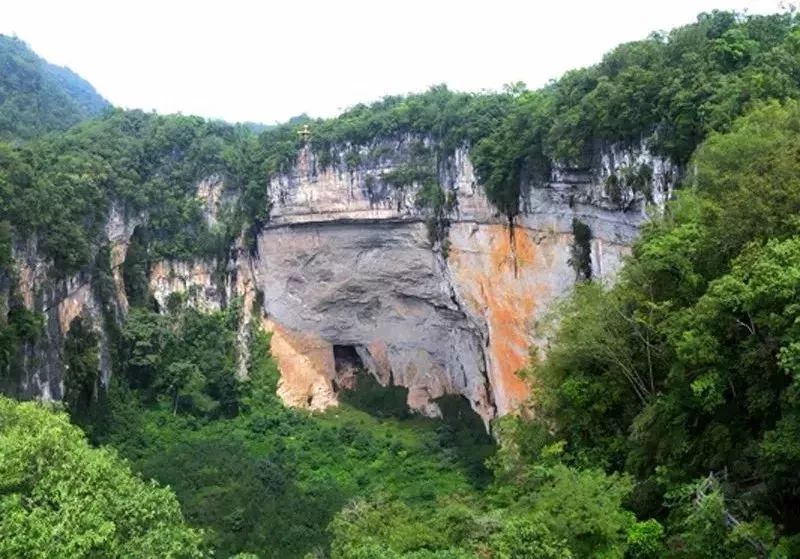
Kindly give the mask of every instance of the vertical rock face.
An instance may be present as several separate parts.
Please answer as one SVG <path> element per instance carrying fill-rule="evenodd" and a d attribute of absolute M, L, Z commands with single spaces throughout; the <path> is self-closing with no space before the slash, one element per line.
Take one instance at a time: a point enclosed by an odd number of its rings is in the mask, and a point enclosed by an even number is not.
<path fill-rule="evenodd" d="M 216 174 L 205 178 L 198 183 L 196 189 L 197 198 L 203 203 L 203 216 L 209 226 L 214 226 L 218 224 L 218 215 L 222 201 L 222 199 L 225 189 L 224 180 L 222 176 Z"/>
<path fill-rule="evenodd" d="M 336 370 L 332 344 L 313 333 L 291 331 L 266 319 L 262 326 L 271 333 L 271 352 L 278 364 L 281 376 L 278 387 L 278 396 L 288 405 L 307 408 L 315 411 L 323 410 L 338 403 L 333 388 L 333 374 Z"/>
<path fill-rule="evenodd" d="M 82 315 L 88 316 L 98 328 L 101 318 L 101 306 L 91 288 L 91 281 L 89 275 L 84 273 L 56 281 L 47 281 L 44 276 L 39 276 L 23 287 L 22 278 L 31 279 L 30 268 L 21 274 L 18 288 L 28 309 L 39 313 L 43 320 L 43 330 L 35 341 L 23 347 L 22 364 L 16 384 L 6 390 L 22 397 L 36 397 L 48 400 L 60 400 L 64 395 L 64 381 L 63 343 L 74 319 Z M 106 379 L 110 369 L 107 348 L 100 347 L 101 376 Z"/>
<path fill-rule="evenodd" d="M 129 244 L 136 228 L 144 223 L 146 218 L 142 214 L 131 216 L 122 208 L 115 204 L 111 207 L 105 228 L 105 235 L 109 244 L 111 269 L 117 306 L 117 311 L 120 316 L 126 316 L 128 309 L 128 302 L 125 290 L 122 268 L 126 258 Z"/>
<path fill-rule="evenodd" d="M 429 142 L 424 139 L 409 136 L 382 140 L 373 145 L 350 148 L 349 153 L 358 154 L 359 165 L 348 164 L 344 153 L 334 152 L 335 161 L 324 167 L 319 156 L 308 149 L 301 150 L 294 169 L 290 173 L 273 178 L 269 185 L 270 221 L 272 226 L 352 220 L 359 221 L 419 219 L 419 212 L 415 204 L 415 190 L 420 186 L 411 184 L 398 187 L 390 185 L 391 173 L 406 165 L 422 165 L 429 162 L 414 154 L 414 150 L 425 149 Z"/>
<path fill-rule="evenodd" d="M 449 393 L 463 393 L 485 417 L 492 415 L 492 406 L 486 389 L 482 342 L 480 334 L 456 301 L 439 259 L 431 250 L 425 225 L 419 222 L 378 222 L 366 227 L 357 223 L 320 222 L 270 229 L 259 237 L 256 280 L 264 295 L 264 307 L 272 321 L 289 330 L 319 337 L 331 346 L 349 346 L 376 365 L 375 373 L 396 384 L 411 387 L 415 406 L 436 414 L 434 399 Z M 329 369 L 324 375 L 335 382 L 335 371 Z M 385 365 L 382 372 L 377 363 Z"/>
<path fill-rule="evenodd" d="M 595 165 L 585 171 L 556 167 L 548 184 L 528 188 L 521 202 L 524 210 L 510 227 L 485 198 L 465 150 L 458 150 L 433 168 L 440 184 L 458 201 L 448 220 L 446 253 L 430 239 L 425 208 L 415 202 L 421 183 L 394 184 L 396 171 L 415 163 L 415 149 L 429 145 L 425 138 L 404 137 L 332 152 L 332 163 L 325 167 L 309 149 L 302 151 L 292 172 L 274 179 L 270 186 L 271 222 L 259 235 L 255 279 L 264 296 L 264 310 L 276 328 L 294 340 L 290 374 L 283 377 L 283 397 L 293 404 L 315 407 L 332 400 L 337 386 L 348 383 L 336 369 L 335 348 L 352 348 L 379 381 L 409 387 L 409 406 L 432 416 L 439 412 L 435 400 L 445 394 L 462 394 L 485 420 L 512 411 L 527 398 L 528 386 L 515 375 L 526 363 L 530 346 L 539 342 L 537 323 L 556 299 L 566 294 L 580 276 L 574 261 L 574 222 L 588 226 L 592 233 L 588 265 L 594 278 L 612 278 L 637 235 L 647 199 L 660 203 L 668 196 L 677 172 L 667 161 L 650 156 L 644 148 L 599 147 Z M 358 153 L 358 166 L 346 164 L 347 153 Z M 632 182 L 641 175 L 643 184 Z"/>
<path fill-rule="evenodd" d="M 99 377 L 102 384 L 107 383 L 111 370 L 111 361 L 108 332 L 105 323 L 104 302 L 99 299 L 96 287 L 95 269 L 87 269 L 67 277 L 55 279 L 51 263 L 41 257 L 34 237 L 16 247 L 13 252 L 16 274 L 15 289 L 27 309 L 40 315 L 43 321 L 43 330 L 36 340 L 24 346 L 17 378 L 10 379 L 3 391 L 27 398 L 35 397 L 47 400 L 60 400 L 64 395 L 64 371 L 63 345 L 74 319 L 80 316 L 86 317 L 98 334 L 99 344 Z M 128 310 L 121 269 L 133 231 L 145 219 L 140 215 L 128 215 L 123 208 L 112 206 L 107 217 L 102 241 L 108 245 L 112 280 L 115 293 L 113 300 L 106 302 L 115 320 L 121 320 Z"/>
<path fill-rule="evenodd" d="M 188 262 L 180 261 L 161 260 L 152 264 L 149 273 L 149 289 L 161 309 L 166 309 L 170 294 L 180 294 L 184 295 L 188 304 L 204 311 L 216 311 L 224 307 L 226 302 L 224 289 L 220 288 L 217 271 L 217 263 L 213 261 L 196 260 Z"/>
<path fill-rule="evenodd" d="M 273 178 L 269 186 L 270 221 L 257 235 L 256 250 L 251 252 L 240 238 L 231 249 L 228 261 L 161 261 L 151 264 L 148 287 L 163 310 L 171 294 L 181 292 L 192 306 L 211 312 L 240 300 L 242 311 L 238 336 L 239 376 L 246 375 L 251 326 L 254 321 L 272 333 L 271 349 L 281 371 L 278 393 L 287 404 L 318 410 L 337 404 L 337 390 L 353 384 L 352 367 L 364 366 L 382 383 L 408 387 L 408 405 L 426 415 L 440 415 L 436 399 L 446 394 L 462 394 L 485 420 L 514 411 L 527 398 L 529 386 L 515 375 L 526 364 L 530 346 L 541 343 L 539 322 L 552 304 L 586 274 L 601 281 L 612 277 L 637 236 L 648 201 L 657 207 L 669 196 L 678 170 L 667 161 L 651 156 L 644 147 L 598 146 L 593 166 L 584 170 L 555 166 L 548 183 L 527 186 L 520 202 L 523 210 L 510 225 L 485 198 L 465 148 L 437 160 L 430 139 L 406 136 L 375 141 L 370 146 L 346 146 L 320 155 L 304 148 L 290 172 Z M 63 395 L 63 340 L 76 316 L 88 316 L 100 331 L 101 377 L 105 383 L 110 367 L 107 333 L 102 327 L 110 303 L 98 301 L 91 270 L 57 281 L 49 279 L 50 265 L 39 258 L 34 239 L 15 251 L 18 289 L 26 306 L 45 316 L 45 333 L 24 352 L 23 377 L 13 391 L 25 396 L 58 399 Z M 128 310 L 122 268 L 134 229 L 147 220 L 112 206 L 105 229 L 115 295 L 111 304 L 115 319 L 121 320 Z M 222 177 L 211 176 L 196 185 L 207 223 L 215 227 L 226 192 Z M 444 217 L 434 213 L 419 194 L 433 180 L 456 202 Z M 578 248 L 575 233 L 577 225 L 591 233 Z"/>
<path fill-rule="evenodd" d="M 511 231 L 505 225 L 466 223 L 454 223 L 450 229 L 451 247 L 448 261 L 454 285 L 475 320 L 481 324 L 487 341 L 486 353 L 490 385 L 499 414 L 508 413 L 527 396 L 527 386 L 514 374 L 525 365 L 535 329 L 535 320 L 554 298 L 564 292 L 566 279 L 575 275 L 568 263 L 570 251 L 570 238 L 564 234 L 538 235 L 517 225 Z"/>

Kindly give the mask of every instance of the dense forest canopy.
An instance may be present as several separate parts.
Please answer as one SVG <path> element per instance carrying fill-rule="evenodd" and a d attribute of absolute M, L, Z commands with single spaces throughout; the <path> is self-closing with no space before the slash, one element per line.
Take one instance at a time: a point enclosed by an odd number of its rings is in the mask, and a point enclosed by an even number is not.
<path fill-rule="evenodd" d="M 300 118 L 265 130 L 186 116 L 110 110 L 94 120 L 78 121 L 104 108 L 91 89 L 38 59 L 17 40 L 2 38 L 0 89 L 0 165 L 0 286 L 15 275 L 13 250 L 33 241 L 61 278 L 87 269 L 108 278 L 109 256 L 100 235 L 111 206 L 149 217 L 132 242 L 125 272 L 131 307 L 127 320 L 112 332 L 114 373 L 107 391 L 96 394 L 98 341 L 90 325 L 75 321 L 63 349 L 68 368 L 63 405 L 97 450 L 62 416 L 33 405 L 0 400 L 0 536 L 0 555 L 136 556 L 131 544 L 156 556 L 190 556 L 214 550 L 218 556 L 360 559 L 800 557 L 800 308 L 800 221 L 800 31 L 795 13 L 755 17 L 715 11 L 686 26 L 617 47 L 594 66 L 572 71 L 535 92 L 514 84 L 497 93 L 458 93 L 439 85 L 425 92 L 353 107 L 335 119 Z M 248 381 L 237 380 L 235 347 L 240 301 L 218 312 L 200 313 L 178 295 L 157 313 L 144 280 L 150 258 L 224 260 L 235 237 L 251 238 L 269 220 L 268 179 L 291 168 L 304 141 L 296 132 L 305 123 L 312 129 L 310 144 L 321 165 L 359 166 L 360 149 L 383 137 L 426 138 L 419 165 L 394 175 L 398 187 L 414 180 L 439 217 L 450 209 L 434 174 L 440 162 L 457 149 L 468 149 L 485 192 L 501 214 L 513 221 L 526 189 L 542 186 L 553 167 L 590 168 L 599 146 L 622 142 L 668 157 L 684 172 L 677 195 L 645 228 L 613 287 L 585 281 L 554 311 L 547 354 L 531 356 L 532 417 L 505 417 L 493 424 L 494 441 L 458 402 L 443 400 L 444 422 L 411 417 L 401 404 L 405 396 L 363 380 L 338 410 L 313 415 L 285 408 L 275 395 L 277 370 L 264 333 L 252 326 Z M 12 375 L 20 344 L 41 334 L 41 319 L 12 293 L 0 331 L 0 375 Z M 229 194 L 218 224 L 208 225 L 196 196 L 196 182 L 213 175 L 223 177 Z M 63 541 L 51 541 L 42 530 L 62 512 L 71 512 Z M 142 482 L 130 469 L 169 485 L 174 493 Z"/>
<path fill-rule="evenodd" d="M 268 351 L 267 335 L 256 330 L 252 339 L 248 382 L 235 381 L 235 338 L 239 307 L 208 314 L 189 307 L 180 297 L 174 297 L 166 315 L 141 307 L 133 309 L 120 335 L 119 371 L 110 390 L 95 405 L 85 406 L 78 400 L 66 401 L 75 422 L 81 424 L 96 442 L 115 447 L 143 473 L 173 487 L 189 522 L 204 529 L 205 542 L 222 557 L 249 550 L 264 558 L 300 557 L 329 547 L 332 534 L 325 529 L 339 510 L 354 498 L 373 495 L 414 508 L 418 514 L 433 513 L 440 498 L 475 503 L 489 476 L 482 462 L 493 450 L 493 443 L 471 412 L 462 420 L 456 412 L 444 422 L 412 416 L 405 407 L 405 391 L 387 397 L 378 383 L 363 385 L 339 407 L 318 415 L 285 407 L 275 394 L 279 373 Z M 392 399 L 400 405 L 385 406 Z"/>

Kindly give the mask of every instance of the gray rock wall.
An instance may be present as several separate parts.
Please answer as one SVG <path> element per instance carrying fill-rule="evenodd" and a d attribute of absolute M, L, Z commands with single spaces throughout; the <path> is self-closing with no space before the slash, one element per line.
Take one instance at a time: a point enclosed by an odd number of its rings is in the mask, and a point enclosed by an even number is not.
<path fill-rule="evenodd" d="M 150 288 L 162 307 L 171 293 L 186 292 L 195 306 L 213 312 L 240 296 L 245 310 L 239 337 L 240 375 L 245 375 L 250 323 L 255 319 L 272 332 L 272 350 L 282 372 L 279 393 L 288 404 L 318 409 L 337 404 L 336 391 L 351 382 L 347 368 L 337 367 L 337 354 L 355 355 L 382 383 L 409 387 L 409 406 L 431 417 L 440 414 L 435 399 L 446 394 L 462 394 L 485 420 L 514 411 L 528 396 L 528 385 L 515 375 L 527 362 L 530 345 L 542 344 L 540 321 L 554 301 L 570 291 L 578 276 L 573 261 L 573 219 L 591 227 L 590 261 L 593 278 L 610 281 L 638 235 L 648 207 L 658 208 L 670 194 L 679 171 L 667 161 L 650 155 L 644 147 L 599 146 L 592 168 L 578 170 L 556 165 L 548 182 L 524 186 L 520 214 L 511 226 L 486 199 L 465 148 L 437 160 L 430 139 L 408 136 L 379 140 L 367 146 L 340 146 L 323 155 L 304 148 L 291 172 L 272 178 L 264 204 L 271 208 L 270 222 L 258 233 L 256 253 L 246 250 L 240 238 L 221 275 L 217 262 L 156 262 L 150 272 Z M 16 252 L 19 283 L 27 307 L 45 315 L 46 328 L 43 338 L 25 350 L 23 376 L 14 390 L 24 396 L 57 399 L 63 395 L 63 340 L 75 316 L 89 316 L 101 333 L 101 379 L 107 380 L 110 367 L 100 305 L 87 272 L 56 282 L 49 279 L 49 264 L 39 259 L 34 242 Z M 135 226 L 147 220 L 112 207 L 106 228 L 115 288 L 114 315 L 121 321 L 128 310 L 121 270 Z M 456 203 L 443 222 L 447 241 L 441 244 L 429 231 L 430 210 L 417 202 L 423 179 L 397 182 L 403 172 L 433 177 Z M 205 205 L 205 220 L 213 226 L 226 193 L 221 177 L 214 176 L 198 183 L 198 197 Z M 647 185 L 631 186 L 629 176 L 647 166 Z M 259 290 L 264 296 L 260 313 L 250 313 Z"/>
<path fill-rule="evenodd" d="M 426 226 L 427 210 L 415 202 L 421 185 L 413 181 L 398 188 L 392 183 L 397 170 L 419 164 L 419 153 L 432 144 L 424 138 L 401 137 L 363 146 L 344 146 L 329 153 L 332 164 L 322 167 L 319 155 L 303 149 L 293 170 L 270 183 L 271 222 L 259 235 L 255 281 L 264 294 L 264 312 L 289 337 L 314 336 L 314 353 L 326 346 L 353 346 L 379 380 L 409 387 L 409 404 L 424 413 L 437 415 L 436 398 L 446 393 L 462 394 L 485 419 L 512 411 L 527 398 L 527 385 L 514 374 L 526 364 L 530 345 L 541 341 L 537 324 L 554 301 L 572 288 L 578 275 L 571 262 L 574 218 L 591 227 L 591 267 L 594 278 L 610 280 L 637 236 L 649 198 L 657 207 L 669 194 L 678 171 L 665 160 L 653 157 L 642 146 L 625 149 L 615 146 L 598 150 L 595 166 L 582 170 L 556 167 L 548 183 L 525 188 L 521 205 L 524 209 L 511 228 L 486 199 L 475 176 L 467 151 L 462 149 L 432 165 L 438 181 L 458 202 L 449 216 L 449 252 L 430 240 Z M 311 360 L 297 383 L 328 383 L 335 392 L 337 374 L 333 358 Z M 616 192 L 609 192 L 610 177 L 645 165 L 651 170 L 647 186 L 637 192 L 620 181 Z M 294 397 L 294 405 L 313 405 L 310 398 Z M 346 163 L 351 153 L 359 153 L 358 166 Z M 295 385 L 292 394 L 313 394 Z"/>

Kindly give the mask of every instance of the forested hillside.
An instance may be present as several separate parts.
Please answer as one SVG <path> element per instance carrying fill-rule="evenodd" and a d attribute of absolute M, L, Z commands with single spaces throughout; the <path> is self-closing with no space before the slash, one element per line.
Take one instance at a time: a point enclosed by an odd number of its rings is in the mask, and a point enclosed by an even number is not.
<path fill-rule="evenodd" d="M 100 115 L 109 105 L 89 83 L 67 68 L 50 64 L 32 52 L 24 42 L 16 38 L 0 35 L 0 140 L 25 139 L 51 131 L 64 130 L 84 119 Z"/>
<path fill-rule="evenodd" d="M 461 94 L 439 85 L 426 92 L 353 107 L 335 119 L 298 119 L 263 131 L 190 117 L 115 110 L 59 133 L 36 137 L 40 132 L 65 128 L 102 107 L 92 90 L 63 83 L 17 40 L 3 39 L 0 59 L 18 69 L 9 94 L 0 91 L 0 133 L 30 141 L 0 144 L 0 287 L 18 285 L 15 256 L 31 242 L 52 267 L 53 280 L 85 272 L 97 277 L 114 372 L 104 387 L 98 374 L 98 330 L 76 318 L 64 342 L 65 390 L 60 413 L 0 398 L 0 556 L 227 557 L 366 559 L 787 558 L 800 556 L 800 137 L 800 19 L 792 13 L 761 17 L 714 12 L 687 26 L 617 47 L 595 66 L 572 71 L 538 91 L 516 84 L 499 93 Z M 279 374 L 260 320 L 249 323 L 246 376 L 236 372 L 243 301 L 236 299 L 220 310 L 199 310 L 182 294 L 173 293 L 164 307 L 155 303 L 147 281 L 150 264 L 158 259 L 210 259 L 223 270 L 235 250 L 256 251 L 255 236 L 270 223 L 269 180 L 292 167 L 306 141 L 297 131 L 305 123 L 314 131 L 308 142 L 320 166 L 333 165 L 334 148 L 344 150 L 347 167 L 357 169 L 363 148 L 384 137 L 421 137 L 414 159 L 387 178 L 396 189 L 422 183 L 418 200 L 444 245 L 452 202 L 436 180 L 440 163 L 458 148 L 467 149 L 486 194 L 506 227 L 518 219 L 526 190 L 544 188 L 553 168 L 591 168 L 599 144 L 639 145 L 670 159 L 681 172 L 674 197 L 652 214 L 613 285 L 592 281 L 589 273 L 551 315 L 546 347 L 532 350 L 528 367 L 520 373 L 533 389 L 524 412 L 494 420 L 490 436 L 463 398 L 441 398 L 442 420 L 411 415 L 403 387 L 382 387 L 362 370 L 354 389 L 342 388 L 340 407 L 315 413 L 285 407 L 275 394 Z M 43 335 L 41 318 L 11 287 L 0 318 L 0 386 L 10 386 L 27 358 L 25 345 Z M 101 232 L 112 206 L 149 217 L 133 236 L 122 271 L 129 308 L 121 321 L 109 303 L 113 286 L 110 249 Z M 210 175 L 225 177 L 225 190 L 218 221 L 205 220 L 195 184 Z M 608 180 L 611 197 L 631 193 L 647 199 L 652 170 L 639 166 Z M 138 475 L 170 488 L 148 485 Z"/>

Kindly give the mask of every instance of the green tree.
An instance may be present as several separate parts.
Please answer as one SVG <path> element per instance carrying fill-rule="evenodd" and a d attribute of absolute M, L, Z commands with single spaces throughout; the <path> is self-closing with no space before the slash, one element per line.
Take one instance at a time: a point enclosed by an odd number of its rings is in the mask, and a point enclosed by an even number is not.
<path fill-rule="evenodd" d="M 505 525 L 500 533 L 496 535 L 492 543 L 492 548 L 498 559 L 572 559 L 574 556 L 567 546 L 566 541 L 560 540 L 550 532 L 549 528 L 537 518 L 517 518 L 510 521 Z"/>
<path fill-rule="evenodd" d="M 556 465 L 547 474 L 544 482 L 531 497 L 531 518 L 543 526 L 559 541 L 566 542 L 566 547 L 577 557 L 623 558 L 627 545 L 627 533 L 635 521 L 634 515 L 623 508 L 623 501 L 632 490 L 632 482 L 628 477 L 609 476 L 599 470 L 576 470 L 563 465 Z"/>
<path fill-rule="evenodd" d="M 93 397 L 97 394 L 99 379 L 99 354 L 98 337 L 89 319 L 79 316 L 72 321 L 64 343 L 64 365 L 65 369 L 64 382 L 64 403 L 74 418 L 81 418 L 88 412 Z"/>
<path fill-rule="evenodd" d="M 799 204 L 797 126 L 800 110 L 796 101 L 763 105 L 734 123 L 729 132 L 712 134 L 693 157 L 694 171 L 686 191 L 646 228 L 614 286 L 581 285 L 556 313 L 557 321 L 546 358 L 533 363 L 530 372 L 538 381 L 534 397 L 540 415 L 553 429 L 553 436 L 566 440 L 566 460 L 576 465 L 595 465 L 632 473 L 640 479 L 630 501 L 637 513 L 664 521 L 668 532 L 676 521 L 668 521 L 666 494 L 711 471 L 727 473 L 732 493 L 732 512 L 744 525 L 770 516 L 790 536 L 800 529 L 796 522 L 798 471 L 797 419 L 798 317 L 796 294 L 800 287 Z M 522 442 L 522 456 L 536 457 L 536 447 Z M 520 436 L 539 442 L 540 434 L 518 430 Z M 772 537 L 765 539 L 765 546 L 777 545 Z"/>
<path fill-rule="evenodd" d="M 66 416 L 49 410 L 35 403 L 18 403 L 0 396 L 0 539 L 0 555 L 11 557 L 201 557 L 200 534 L 185 525 L 176 499 L 168 489 L 144 481 L 131 472 L 130 467 L 111 450 L 91 448 L 78 428 L 70 424 Z"/>

